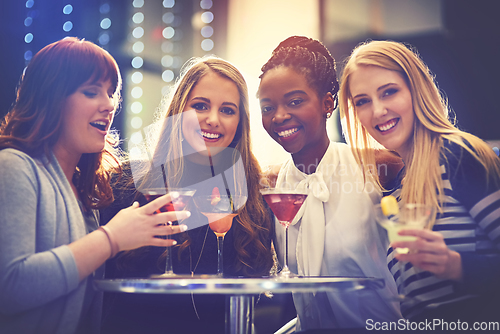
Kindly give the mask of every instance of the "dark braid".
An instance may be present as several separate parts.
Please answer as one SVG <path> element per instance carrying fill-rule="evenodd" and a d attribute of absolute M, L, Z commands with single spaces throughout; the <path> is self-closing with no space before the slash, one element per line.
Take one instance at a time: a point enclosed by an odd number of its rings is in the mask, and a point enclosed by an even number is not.
<path fill-rule="evenodd" d="M 292 36 L 281 42 L 273 52 L 273 54 L 266 64 L 265 63 L 261 69 L 263 73 L 259 77 L 262 79 L 266 72 L 276 67 L 281 66 L 291 67 L 305 76 L 310 86 L 315 89 L 319 97 L 323 97 L 326 93 L 331 92 L 335 103 L 334 108 L 337 108 L 339 85 L 337 79 L 335 63 L 334 59 L 326 47 L 319 41 L 309 38 L 301 36 Z"/>

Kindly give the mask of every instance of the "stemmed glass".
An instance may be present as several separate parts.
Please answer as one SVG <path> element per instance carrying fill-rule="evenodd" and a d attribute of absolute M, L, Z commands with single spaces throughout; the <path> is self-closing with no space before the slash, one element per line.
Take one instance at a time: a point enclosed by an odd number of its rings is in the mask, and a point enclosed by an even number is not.
<path fill-rule="evenodd" d="M 412 241 L 417 239 L 413 236 L 402 236 L 398 234 L 399 231 L 407 229 L 423 229 L 427 227 L 433 212 L 434 212 L 431 206 L 420 204 L 406 204 L 400 207 L 399 207 L 396 198 L 385 198 L 386 201 L 374 206 L 375 215 L 375 219 L 383 228 L 387 230 L 389 242 L 402 241 Z M 400 293 L 397 297 L 391 298 L 391 300 L 401 302 L 405 300 L 411 299 L 411 297 L 406 296 L 403 289 L 399 288 Z M 394 251 L 401 254 L 405 254 L 411 251 L 407 248 L 396 248 Z M 404 263 L 398 261 L 399 270 L 403 270 Z M 415 268 L 418 276 L 420 272 Z"/>
<path fill-rule="evenodd" d="M 390 242 L 399 241 L 409 241 L 416 240 L 416 237 L 412 236 L 402 236 L 398 234 L 399 231 L 407 229 L 422 229 L 427 226 L 431 217 L 432 207 L 420 204 L 405 204 L 396 212 L 387 212 L 387 208 L 384 213 L 383 207 L 380 203 L 375 206 L 375 219 L 381 226 L 387 230 L 388 236 Z M 407 248 L 397 248 L 395 251 L 402 254 L 408 253 L 409 249 Z"/>
<path fill-rule="evenodd" d="M 279 276 L 286 277 L 292 276 L 288 266 L 288 228 L 307 197 L 305 192 L 276 188 L 265 188 L 260 190 L 265 200 L 281 224 L 285 229 L 285 243 L 284 264 L 282 269 L 279 274 Z"/>
<path fill-rule="evenodd" d="M 217 276 L 219 277 L 223 277 L 223 247 L 224 237 L 231 227 L 232 225 L 233 218 L 238 215 L 240 208 L 246 203 L 247 197 L 238 195 L 223 195 L 217 194 L 215 197 L 213 194 L 206 196 L 195 196 L 193 199 L 195 204 L 201 213 L 208 218 L 210 228 L 215 234 L 217 238 L 218 255 Z"/>
<path fill-rule="evenodd" d="M 174 211 L 180 211 L 184 210 L 193 195 L 195 194 L 196 190 L 192 189 L 184 188 L 168 188 L 169 193 L 177 193 L 178 197 L 174 198 L 168 203 L 156 211 L 156 213 Z M 145 197 L 148 202 L 150 202 L 155 199 L 166 194 L 166 188 L 148 188 L 140 191 Z M 172 258 L 170 249 L 167 249 L 166 254 L 166 264 L 165 273 L 159 276 L 166 277 L 177 276 L 173 271 Z M 166 239 L 171 239 L 170 235 L 166 235 Z M 171 225 L 172 221 L 167 223 Z"/>

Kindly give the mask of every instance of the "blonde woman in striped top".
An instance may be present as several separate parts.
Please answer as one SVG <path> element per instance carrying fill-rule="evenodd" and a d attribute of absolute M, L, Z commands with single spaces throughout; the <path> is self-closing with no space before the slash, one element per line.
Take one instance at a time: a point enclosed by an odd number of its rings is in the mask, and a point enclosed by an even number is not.
<path fill-rule="evenodd" d="M 399 234 L 417 236 L 416 241 L 394 241 L 388 251 L 388 265 L 397 283 L 399 292 L 407 297 L 401 303 L 402 315 L 413 321 L 428 319 L 439 319 L 447 321 L 500 320 L 499 303 L 500 289 L 497 283 L 500 278 L 500 161 L 488 145 L 474 135 L 458 130 L 449 119 L 447 105 L 440 93 L 431 73 L 417 54 L 404 44 L 388 41 L 372 41 L 359 46 L 353 51 L 344 68 L 339 99 L 344 132 L 360 164 L 367 165 L 374 162 L 373 150 L 382 147 L 394 151 L 403 159 L 405 166 L 391 185 L 387 186 L 387 194 L 395 195 L 400 203 L 421 203 L 434 206 L 436 214 L 427 230 L 408 230 Z M 398 254 L 392 250 L 398 247 L 408 247 L 411 251 L 407 254 Z"/>

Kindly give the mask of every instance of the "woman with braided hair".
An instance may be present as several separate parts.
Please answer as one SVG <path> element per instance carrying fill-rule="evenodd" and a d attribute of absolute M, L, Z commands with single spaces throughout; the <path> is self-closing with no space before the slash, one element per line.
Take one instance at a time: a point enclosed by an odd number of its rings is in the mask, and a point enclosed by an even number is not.
<path fill-rule="evenodd" d="M 293 273 L 304 276 L 353 276 L 385 278 L 385 287 L 378 290 L 365 290 L 354 292 L 326 292 L 293 294 L 298 316 L 297 329 L 302 330 L 321 328 L 365 328 L 369 321 L 396 321 L 401 318 L 398 303 L 393 301 L 397 293 L 394 280 L 387 269 L 385 261 L 387 241 L 379 231 L 372 215 L 373 200 L 378 200 L 380 195 L 372 184 L 364 183 L 363 175 L 349 147 L 329 140 L 326 129 L 326 122 L 337 106 L 338 85 L 334 59 L 320 41 L 294 35 L 282 42 L 274 51 L 268 62 L 263 66 L 258 96 L 261 108 L 263 126 L 272 138 L 291 154 L 291 158 L 280 167 L 275 186 L 307 190 L 309 195 L 289 228 L 289 267 Z M 279 260 L 283 260 L 282 247 L 284 240 L 284 228 L 275 227 Z"/>

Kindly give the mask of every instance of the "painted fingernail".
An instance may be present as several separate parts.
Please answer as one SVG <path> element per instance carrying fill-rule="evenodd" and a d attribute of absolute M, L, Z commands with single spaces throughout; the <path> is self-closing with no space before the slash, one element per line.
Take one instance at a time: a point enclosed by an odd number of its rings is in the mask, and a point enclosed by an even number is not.
<path fill-rule="evenodd" d="M 170 194 L 171 198 L 178 198 L 179 197 L 179 193 L 177 192 L 171 192 Z"/>
<path fill-rule="evenodd" d="M 182 232 L 186 231 L 188 229 L 187 225 L 180 225 L 180 228 Z"/>
<path fill-rule="evenodd" d="M 177 243 L 177 241 L 173 240 L 172 241 L 172 245 L 176 245 Z"/>
<path fill-rule="evenodd" d="M 187 211 L 186 212 L 187 217 L 190 217 L 191 216 L 191 212 Z"/>

